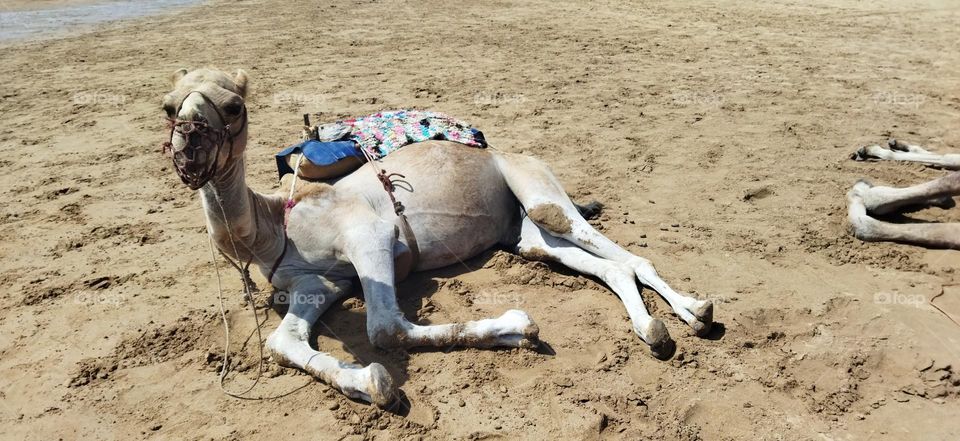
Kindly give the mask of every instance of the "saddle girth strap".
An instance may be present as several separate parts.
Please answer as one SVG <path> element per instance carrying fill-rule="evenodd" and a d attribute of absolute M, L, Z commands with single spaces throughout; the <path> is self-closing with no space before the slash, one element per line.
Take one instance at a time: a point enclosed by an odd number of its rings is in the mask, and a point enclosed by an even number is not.
<path fill-rule="evenodd" d="M 268 276 L 268 283 L 272 284 L 272 280 L 280 265 L 287 251 L 288 242 L 288 238 L 286 232 L 286 225 L 284 225 L 283 244 L 283 248 L 281 253 L 275 261 L 270 270 Z"/>

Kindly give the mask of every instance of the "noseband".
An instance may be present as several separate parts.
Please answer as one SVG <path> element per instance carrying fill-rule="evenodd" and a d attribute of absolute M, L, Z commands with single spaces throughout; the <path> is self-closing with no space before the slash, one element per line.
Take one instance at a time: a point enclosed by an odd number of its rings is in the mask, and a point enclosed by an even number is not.
<path fill-rule="evenodd" d="M 217 172 L 219 153 L 225 142 L 229 142 L 228 162 L 232 157 L 235 136 L 240 135 L 246 127 L 247 121 L 247 111 L 244 103 L 241 115 L 242 121 L 240 128 L 235 134 L 231 132 L 231 126 L 226 120 L 218 107 L 210 98 L 200 91 L 190 91 L 181 101 L 176 110 L 176 116 L 180 113 L 184 102 L 192 93 L 197 93 L 213 108 L 224 127 L 218 130 L 212 129 L 207 121 L 182 120 L 177 118 L 167 118 L 170 135 L 170 140 L 163 143 L 162 148 L 164 153 L 171 152 L 174 166 L 178 175 L 184 183 L 193 190 L 198 189 L 207 183 Z M 204 139 L 215 146 L 212 162 L 202 148 Z M 172 140 L 177 135 L 184 139 L 185 147 L 179 151 L 174 150 Z M 210 164 L 197 169 L 198 157 L 200 153 Z M 202 140 L 195 146 L 191 144 L 190 139 L 191 134 L 197 134 Z"/>

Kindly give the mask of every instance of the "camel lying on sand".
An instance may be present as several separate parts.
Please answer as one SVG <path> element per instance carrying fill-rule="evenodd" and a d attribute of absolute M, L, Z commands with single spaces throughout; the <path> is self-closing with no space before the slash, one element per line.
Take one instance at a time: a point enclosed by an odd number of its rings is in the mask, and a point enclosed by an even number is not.
<path fill-rule="evenodd" d="M 289 308 L 278 328 L 267 338 L 266 346 L 277 363 L 303 370 L 347 395 L 383 406 L 393 401 L 396 392 L 390 376 L 381 364 L 353 365 L 312 349 L 308 342 L 312 326 L 329 306 L 350 292 L 353 281 L 359 279 L 366 305 L 368 338 L 376 347 L 536 347 L 539 328 L 524 311 L 510 310 L 495 318 L 440 325 L 418 325 L 407 320 L 399 308 L 394 288 L 408 270 L 421 271 L 452 265 L 500 244 L 527 258 L 555 261 L 605 282 L 623 302 L 636 332 L 657 358 L 670 357 L 675 345 L 662 321 L 648 315 L 636 281 L 657 291 L 698 336 L 708 333 L 712 325 L 713 307 L 711 301 L 698 300 L 674 291 L 658 275 L 649 261 L 634 255 L 596 231 L 580 214 L 546 164 L 531 157 L 436 140 L 409 145 L 377 162 L 386 170 L 402 174 L 411 191 L 397 194 L 420 252 L 412 254 L 409 237 L 399 234 L 401 221 L 371 163 L 332 183 L 304 183 L 296 189 L 298 202 L 289 212 L 284 230 L 285 196 L 260 194 L 246 187 L 244 153 L 248 135 L 247 112 L 244 101 L 248 80 L 243 70 L 232 76 L 212 69 L 180 70 L 173 75 L 174 90 L 164 97 L 164 109 L 171 121 L 171 138 L 166 147 L 172 151 L 175 168 L 182 180 L 201 195 L 209 233 L 219 250 L 240 261 L 256 263 L 275 288 L 288 292 Z"/>
<path fill-rule="evenodd" d="M 848 193 L 848 217 L 856 237 L 865 241 L 890 241 L 936 248 L 960 249 L 960 223 L 910 223 L 902 224 L 886 222 L 874 218 L 869 215 L 888 215 L 908 207 L 925 206 L 940 206 L 946 208 L 954 206 L 953 196 L 960 195 L 960 171 L 955 171 L 945 176 L 922 184 L 904 188 L 875 186 L 864 180 L 858 181 Z M 936 154 L 917 146 L 890 140 L 887 148 L 875 145 L 860 148 L 852 157 L 858 160 L 892 160 L 916 162 L 949 170 L 960 170 L 960 154 Z"/>

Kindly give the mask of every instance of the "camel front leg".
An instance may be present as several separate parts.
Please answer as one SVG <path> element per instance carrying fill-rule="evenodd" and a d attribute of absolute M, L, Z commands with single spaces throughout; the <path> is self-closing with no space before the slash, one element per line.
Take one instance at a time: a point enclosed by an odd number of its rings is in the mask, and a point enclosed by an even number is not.
<path fill-rule="evenodd" d="M 904 224 L 896 224 L 880 221 L 869 216 L 864 201 L 864 195 L 871 188 L 864 182 L 858 182 L 848 193 L 848 219 L 851 225 L 855 236 L 864 241 L 889 241 L 935 248 L 960 249 L 960 223 Z"/>
<path fill-rule="evenodd" d="M 267 348 L 273 357 L 280 365 L 300 369 L 338 389 L 351 398 L 363 400 L 384 407 L 392 403 L 397 395 L 390 375 L 382 365 L 373 363 L 366 367 L 340 361 L 328 354 L 317 351 L 311 348 L 308 341 L 311 329 L 322 313 L 348 290 L 350 286 L 335 286 L 316 276 L 301 276 L 288 292 L 289 308 L 280 325 L 267 339 Z"/>
<path fill-rule="evenodd" d="M 365 233 L 347 236 L 352 238 L 347 254 L 354 266 L 361 281 L 367 310 L 367 330 L 371 343 L 380 348 L 429 346 L 438 347 L 460 346 L 471 347 L 516 347 L 533 348 L 537 346 L 539 329 L 524 311 L 509 310 L 497 318 L 451 324 L 422 326 L 409 322 L 403 315 L 396 298 L 393 249 L 396 238 L 394 225 L 379 221 Z"/>

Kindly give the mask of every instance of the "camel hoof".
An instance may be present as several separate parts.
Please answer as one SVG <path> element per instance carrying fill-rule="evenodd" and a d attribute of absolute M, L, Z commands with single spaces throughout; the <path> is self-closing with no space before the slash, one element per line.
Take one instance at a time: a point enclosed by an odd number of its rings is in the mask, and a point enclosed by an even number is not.
<path fill-rule="evenodd" d="M 893 138 L 888 140 L 888 148 L 891 150 L 907 152 L 910 149 L 906 145 Z"/>
<path fill-rule="evenodd" d="M 518 328 L 522 336 L 526 338 L 535 340 L 538 339 L 539 329 L 538 325 L 524 311 L 511 309 L 507 311 L 500 317 L 497 319 L 512 324 L 507 328 Z M 508 332 L 512 334 L 514 332 Z"/>
<path fill-rule="evenodd" d="M 368 394 L 371 402 L 377 406 L 383 408 L 387 407 L 396 400 L 397 393 L 390 375 L 383 365 L 374 362 L 368 366 L 370 378 L 368 385 Z"/>
<path fill-rule="evenodd" d="M 850 155 L 850 159 L 857 161 L 866 161 L 868 158 L 866 148 L 865 146 L 858 148 L 856 152 L 855 152 Z"/>
<path fill-rule="evenodd" d="M 524 349 L 531 350 L 537 350 L 540 345 L 540 340 L 535 338 L 533 339 L 524 338 L 518 342 L 517 347 Z"/>
<path fill-rule="evenodd" d="M 515 347 L 527 349 L 536 349 L 540 346 L 539 333 L 539 327 L 525 312 L 518 310 L 508 310 L 496 320 L 504 322 L 504 327 L 501 332 L 489 346 L 498 346 Z"/>
<path fill-rule="evenodd" d="M 601 212 L 604 207 L 602 203 L 595 200 L 583 205 L 575 205 L 580 214 L 584 219 L 591 220 L 599 216 Z"/>
<path fill-rule="evenodd" d="M 645 340 L 649 347 L 652 355 L 656 358 L 662 360 L 667 360 L 672 356 L 675 350 L 675 344 L 670 335 L 664 323 L 658 319 L 653 319 L 649 326 Z"/>
<path fill-rule="evenodd" d="M 892 153 L 891 151 L 878 145 L 861 146 L 853 155 L 852 153 L 851 158 L 858 161 L 879 160 L 889 159 Z"/>
<path fill-rule="evenodd" d="M 539 328 L 537 324 L 532 322 L 524 328 L 522 333 L 524 337 L 528 339 L 535 340 L 539 340 Z"/>
<path fill-rule="evenodd" d="M 713 322 L 713 305 L 712 301 L 707 300 L 703 301 L 698 301 L 694 307 L 689 310 L 696 318 L 698 320 L 691 325 L 696 335 L 700 337 L 706 336 L 711 330 Z"/>
<path fill-rule="evenodd" d="M 927 204 L 931 207 L 934 207 L 942 209 L 948 209 L 956 207 L 956 201 L 951 197 L 943 197 L 941 198 L 933 199 Z"/>

